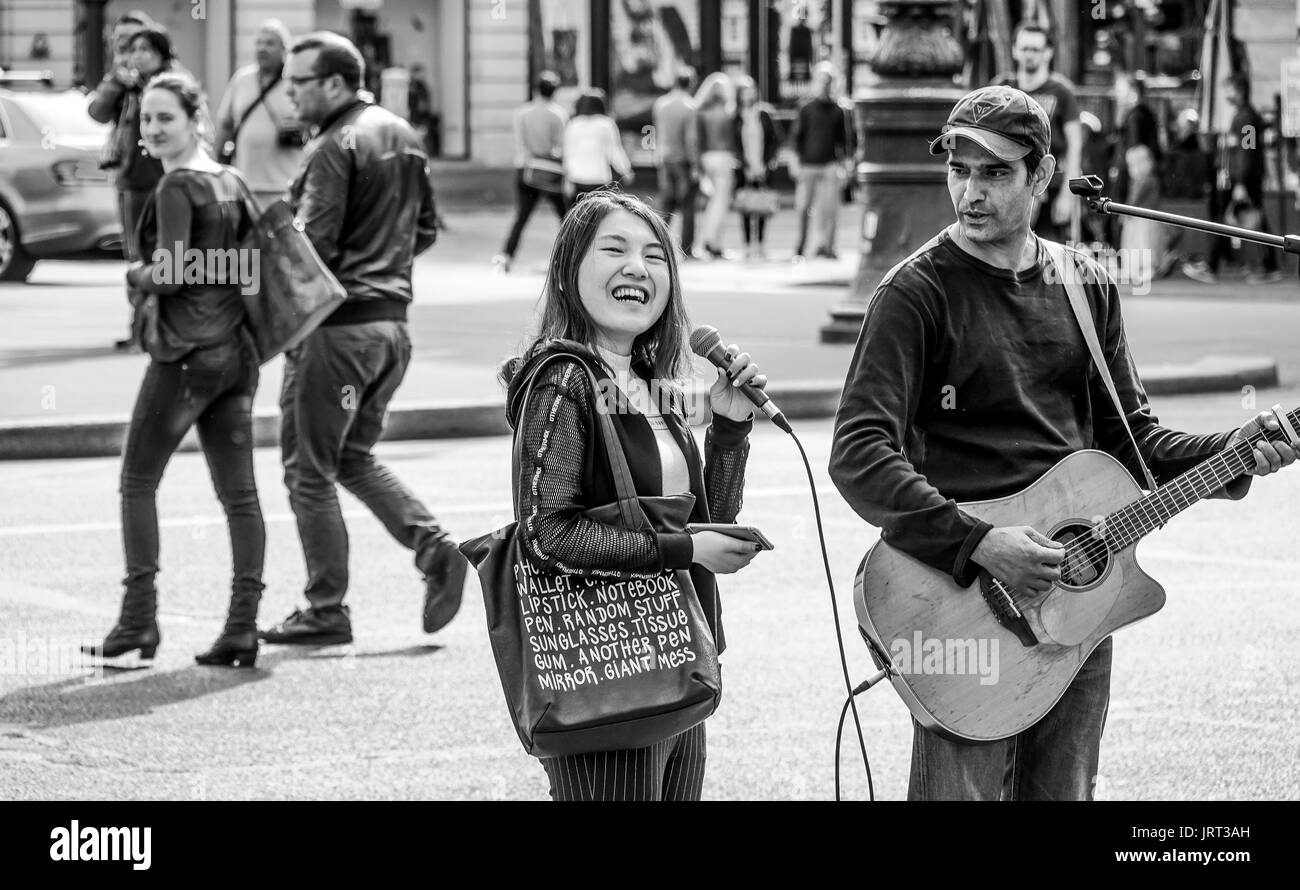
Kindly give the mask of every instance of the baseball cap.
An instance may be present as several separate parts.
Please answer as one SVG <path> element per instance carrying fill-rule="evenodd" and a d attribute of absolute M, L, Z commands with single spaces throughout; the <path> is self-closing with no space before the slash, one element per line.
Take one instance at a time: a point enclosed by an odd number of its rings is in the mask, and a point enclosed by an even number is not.
<path fill-rule="evenodd" d="M 1005 162 L 1020 160 L 1034 150 L 1045 155 L 1050 151 L 1050 122 L 1041 105 L 1029 95 L 1018 89 L 1007 86 L 990 86 L 973 91 L 958 101 L 951 112 L 940 136 L 931 142 L 929 150 L 933 156 L 950 150 L 956 137 L 968 138 Z"/>

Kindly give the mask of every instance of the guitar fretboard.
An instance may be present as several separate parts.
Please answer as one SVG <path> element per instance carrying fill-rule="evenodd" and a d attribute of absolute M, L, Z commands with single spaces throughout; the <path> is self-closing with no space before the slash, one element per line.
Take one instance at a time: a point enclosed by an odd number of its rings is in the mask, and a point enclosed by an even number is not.
<path fill-rule="evenodd" d="M 1112 551 L 1122 550 L 1163 525 L 1191 505 L 1223 488 L 1227 483 L 1248 472 L 1254 466 L 1253 443 L 1262 438 L 1274 438 L 1280 441 L 1289 441 L 1284 433 L 1267 436 L 1259 435 L 1240 442 L 1182 474 L 1154 491 L 1106 517 L 1103 521 L 1103 538 Z M 1293 429 L 1300 429 L 1300 408 L 1285 415 Z"/>

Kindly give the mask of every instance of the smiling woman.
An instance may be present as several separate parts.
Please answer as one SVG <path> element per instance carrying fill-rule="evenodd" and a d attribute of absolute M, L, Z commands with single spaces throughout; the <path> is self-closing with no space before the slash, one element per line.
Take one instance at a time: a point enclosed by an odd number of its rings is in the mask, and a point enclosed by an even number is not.
<path fill-rule="evenodd" d="M 701 458 L 675 383 L 689 374 L 688 324 L 672 240 L 660 217 L 640 199 L 614 191 L 597 191 L 582 198 L 566 217 L 555 242 L 545 286 L 540 330 L 524 354 L 505 363 L 501 379 L 508 385 L 507 416 L 520 442 L 520 462 L 514 478 L 518 529 L 531 571 L 562 576 L 580 590 L 586 578 L 674 576 L 697 600 L 719 653 L 724 647 L 715 574 L 736 572 L 754 559 L 758 545 L 710 531 L 691 533 L 659 524 L 637 530 L 594 518 L 589 511 L 619 499 L 598 414 L 609 414 L 638 498 L 683 499 L 690 523 L 733 522 L 740 509 L 752 411 L 737 387 L 747 380 L 762 388 L 767 380 L 739 347 L 729 347 L 736 359 L 709 390 L 713 416 Z M 554 799 L 699 799 L 702 790 L 705 756 L 704 726 L 702 722 L 643 747 L 541 758 Z M 633 634 L 627 645 L 638 650 L 652 646 L 652 637 Z M 630 715 L 646 704 L 627 700 L 619 704 Z M 652 391 L 675 393 L 664 401 L 651 396 Z M 661 667 L 673 652 L 658 652 Z"/>
<path fill-rule="evenodd" d="M 139 120 L 148 153 L 159 160 L 165 172 L 143 208 L 139 230 L 140 251 L 150 262 L 133 261 L 126 276 L 136 304 L 140 339 L 151 358 L 136 401 L 123 452 L 120 488 L 126 572 L 120 618 L 101 644 L 84 648 L 86 653 L 111 660 L 137 651 L 141 659 L 152 660 L 159 643 L 156 578 L 159 568 L 159 540 L 156 498 L 163 471 L 184 435 L 195 426 L 229 525 L 233 567 L 232 594 L 226 627 L 211 649 L 195 658 L 200 664 L 253 667 L 258 650 L 255 621 L 262 590 L 265 532 L 253 471 L 251 410 L 258 379 L 257 353 L 246 328 L 239 278 L 206 262 L 178 277 L 174 270 L 191 255 L 236 257 L 250 222 L 237 172 L 210 159 L 200 136 L 205 97 L 189 74 L 162 73 L 149 81 L 142 95 Z"/>

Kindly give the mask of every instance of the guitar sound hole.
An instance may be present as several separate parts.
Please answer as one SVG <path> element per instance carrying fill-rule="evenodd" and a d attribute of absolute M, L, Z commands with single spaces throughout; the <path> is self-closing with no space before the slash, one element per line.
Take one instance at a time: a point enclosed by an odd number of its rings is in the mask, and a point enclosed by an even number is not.
<path fill-rule="evenodd" d="M 1062 574 L 1061 585 L 1068 587 L 1087 587 L 1097 582 L 1105 573 L 1109 565 L 1110 557 L 1109 549 L 1093 533 L 1092 526 L 1081 523 L 1062 527 L 1054 533 L 1053 539 L 1066 546 L 1068 555 L 1061 567 Z"/>

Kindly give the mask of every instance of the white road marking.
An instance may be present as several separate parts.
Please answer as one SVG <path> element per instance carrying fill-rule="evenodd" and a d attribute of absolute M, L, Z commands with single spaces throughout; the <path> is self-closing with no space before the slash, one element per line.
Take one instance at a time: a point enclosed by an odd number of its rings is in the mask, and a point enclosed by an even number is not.
<path fill-rule="evenodd" d="M 102 522 L 39 524 L 0 527 L 0 538 L 8 537 L 115 532 L 120 531 L 120 521 Z M 444 516 L 481 515 L 511 515 L 513 509 L 511 503 L 503 500 L 485 503 L 442 506 L 434 509 L 435 515 Z M 186 517 L 159 518 L 160 528 L 187 528 L 224 525 L 226 521 L 224 514 L 213 513 Z M 752 489 L 745 492 L 746 500 L 770 497 L 784 497 L 807 493 L 807 488 L 795 486 Z M 266 513 L 263 518 L 265 523 L 291 522 L 296 521 L 293 513 Z M 373 516 L 367 509 L 343 510 L 344 518 L 350 520 Z M 836 493 L 829 489 L 818 488 L 818 495 L 823 501 Z"/>

